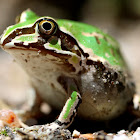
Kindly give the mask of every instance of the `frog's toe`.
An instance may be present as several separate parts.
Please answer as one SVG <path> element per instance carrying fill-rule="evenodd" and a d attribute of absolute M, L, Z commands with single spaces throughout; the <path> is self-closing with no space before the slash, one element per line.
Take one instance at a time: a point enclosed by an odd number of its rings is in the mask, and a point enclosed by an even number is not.
<path fill-rule="evenodd" d="M 129 109 L 129 112 L 139 118 L 140 116 L 140 94 L 135 94 L 133 98 L 133 104 L 130 105 L 128 109 Z"/>
<path fill-rule="evenodd" d="M 135 110 L 139 110 L 140 112 L 140 94 L 135 94 L 133 100 L 134 108 Z"/>

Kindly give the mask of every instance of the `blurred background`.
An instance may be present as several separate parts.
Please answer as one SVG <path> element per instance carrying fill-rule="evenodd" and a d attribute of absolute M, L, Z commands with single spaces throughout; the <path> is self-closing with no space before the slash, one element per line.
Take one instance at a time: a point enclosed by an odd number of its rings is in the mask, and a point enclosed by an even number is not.
<path fill-rule="evenodd" d="M 140 93 L 140 61 L 139 63 L 140 57 L 140 0 L 98 0 L 100 1 L 94 0 L 72 0 L 68 1 L 64 0 L 0 0 L 0 34 L 2 34 L 3 30 L 8 26 L 15 23 L 15 17 L 28 8 L 32 9 L 34 11 L 41 16 L 50 16 L 55 18 L 68 19 L 84 22 L 89 24 L 94 25 L 100 28 L 111 35 L 118 40 L 121 46 L 121 49 L 135 79 L 137 87 L 137 92 Z M 15 104 L 19 104 L 25 100 L 26 96 L 25 96 L 28 92 L 29 85 L 27 81 L 27 78 L 24 72 L 14 63 L 12 58 L 7 54 L 0 49 L 0 97 L 9 103 Z"/>

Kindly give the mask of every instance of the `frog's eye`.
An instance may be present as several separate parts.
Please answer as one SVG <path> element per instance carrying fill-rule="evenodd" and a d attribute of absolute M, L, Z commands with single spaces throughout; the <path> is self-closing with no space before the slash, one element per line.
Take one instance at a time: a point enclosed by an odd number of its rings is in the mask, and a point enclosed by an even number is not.
<path fill-rule="evenodd" d="M 57 24 L 51 19 L 45 19 L 47 20 L 42 20 L 39 24 L 39 32 L 43 35 L 49 36 L 55 34 L 57 29 Z"/>

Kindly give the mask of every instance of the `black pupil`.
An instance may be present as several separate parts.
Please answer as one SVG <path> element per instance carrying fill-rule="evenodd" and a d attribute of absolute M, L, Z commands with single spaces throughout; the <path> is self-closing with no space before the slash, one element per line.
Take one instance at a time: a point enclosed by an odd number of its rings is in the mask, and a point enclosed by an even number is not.
<path fill-rule="evenodd" d="M 43 22 L 43 27 L 45 30 L 49 30 L 53 27 L 52 26 L 50 23 L 46 22 L 44 24 Z"/>

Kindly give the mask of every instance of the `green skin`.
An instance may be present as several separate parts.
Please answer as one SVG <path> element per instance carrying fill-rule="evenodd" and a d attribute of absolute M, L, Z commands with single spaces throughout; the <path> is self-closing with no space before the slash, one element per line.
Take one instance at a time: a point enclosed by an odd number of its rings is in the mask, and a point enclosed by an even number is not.
<path fill-rule="evenodd" d="M 104 33 L 99 29 L 90 25 L 73 21 L 67 20 L 62 20 L 58 19 L 60 20 L 56 20 L 59 27 L 63 27 L 73 35 L 79 43 L 85 46 L 88 48 L 92 49 L 92 53 L 96 55 L 105 59 L 110 65 L 115 66 L 122 68 L 126 66 L 124 61 L 120 53 L 119 49 L 119 45 L 117 41 L 115 40 L 110 36 Z M 8 36 L 9 34 L 15 30 L 15 29 L 24 27 L 34 23 L 39 17 L 34 12 L 30 11 L 26 11 L 26 13 L 27 17 L 24 19 L 25 21 L 21 23 L 16 24 L 7 29 L 3 36 L 4 37 Z M 25 36 L 21 36 L 18 40 L 25 42 L 25 41 L 29 41 L 29 42 L 34 40 L 33 35 L 32 37 L 27 35 Z M 50 47 L 57 48 L 55 49 L 61 50 L 61 47 L 58 43 L 55 45 L 50 44 Z M 100 43 L 97 42 L 96 38 L 97 37 L 93 35 L 91 34 L 93 33 L 97 33 L 97 36 Z M 86 36 L 81 33 L 88 33 L 92 35 L 87 36 Z M 99 33 L 100 36 L 98 36 Z M 108 56 L 105 55 L 108 54 Z"/>
<path fill-rule="evenodd" d="M 67 101 L 58 119 L 55 123 L 59 124 L 62 128 L 66 128 L 71 124 L 74 117 L 76 115 L 77 109 L 81 101 L 82 94 L 78 91 L 87 92 L 86 88 L 89 84 L 89 92 L 90 96 L 89 102 L 92 101 L 96 96 L 98 100 L 98 98 L 96 95 L 92 95 L 92 83 L 99 86 L 103 79 L 98 80 L 98 78 L 94 78 L 95 80 L 93 83 L 92 77 L 87 75 L 93 75 L 92 70 L 89 70 L 93 64 L 89 66 L 90 65 L 85 65 L 88 60 L 91 60 L 98 63 L 99 60 L 102 67 L 98 71 L 97 76 L 103 76 L 103 73 L 105 74 L 109 71 L 112 73 L 117 72 L 118 74 L 118 79 L 112 83 L 116 83 L 113 88 L 109 87 L 110 86 L 108 80 L 112 81 L 112 79 L 104 79 L 107 81 L 108 87 L 106 88 L 103 85 L 103 89 L 98 92 L 105 92 L 106 89 L 111 93 L 107 96 L 107 101 L 112 95 L 111 91 L 117 88 L 117 90 L 121 90 L 126 86 L 127 88 L 125 91 L 120 91 L 123 93 L 119 98 L 123 101 L 122 96 L 126 101 L 125 106 L 132 98 L 134 91 L 134 87 L 128 86 L 131 82 L 130 78 L 127 77 L 127 83 L 122 79 L 125 79 L 125 74 L 128 74 L 126 65 L 122 56 L 120 52 L 118 42 L 108 35 L 104 33 L 99 29 L 90 25 L 78 22 L 66 20 L 56 20 L 56 21 L 61 32 L 62 28 L 68 35 L 64 35 L 71 39 L 72 41 L 77 40 L 76 48 L 79 44 L 80 49 L 81 47 L 80 54 L 81 50 L 88 55 L 86 58 L 82 53 L 81 57 L 76 54 L 77 48 L 72 50 L 68 51 L 63 50 L 61 46 L 62 42 L 53 43 L 56 41 L 52 40 L 48 44 L 47 50 L 55 50 L 55 53 L 67 54 L 70 56 L 70 60 L 68 57 L 68 62 L 73 65 L 77 71 L 76 77 L 79 77 L 75 80 L 83 81 L 79 85 L 72 79 L 69 83 L 73 83 L 68 86 L 75 86 L 70 91 L 71 97 Z M 39 35 L 38 30 L 35 30 L 35 33 L 30 34 L 26 33 L 20 35 L 19 32 L 17 36 L 13 38 L 9 38 L 10 41 L 6 42 L 4 41 L 16 30 L 25 28 L 29 28 L 34 25 L 41 19 L 47 17 L 38 17 L 35 13 L 30 10 L 27 10 L 22 13 L 19 23 L 18 23 L 7 28 L 1 37 L 1 42 L 2 48 L 7 51 L 10 48 L 19 48 L 13 43 L 23 43 L 24 46 L 21 48 L 25 48 L 29 43 L 33 43 L 37 44 L 37 39 Z M 116 101 L 116 95 L 119 92 L 117 91 L 115 95 L 113 100 Z M 79 65 L 80 60 L 83 62 L 82 67 Z M 117 86 L 117 82 L 119 82 L 125 85 L 120 84 L 118 88 Z M 108 70 L 106 73 L 104 73 L 104 67 Z M 102 100 L 97 103 L 102 104 Z M 32 48 L 37 51 L 40 49 Z M 81 73 L 81 75 L 78 74 L 79 70 Z M 84 78 L 89 79 L 87 82 Z M 129 90 L 131 92 L 126 95 Z M 120 106 L 124 103 L 120 103 L 119 107 Z M 85 71 L 88 71 L 86 75 Z M 99 95 L 99 101 L 101 96 Z M 37 26 L 34 27 L 37 29 Z M 79 52 L 79 47 L 78 50 Z"/>
<path fill-rule="evenodd" d="M 78 92 L 74 91 L 71 96 L 71 98 L 69 102 L 68 103 L 66 111 L 63 117 L 65 119 L 67 119 L 70 112 L 71 107 L 72 107 L 76 100 L 77 94 L 77 93 Z"/>

